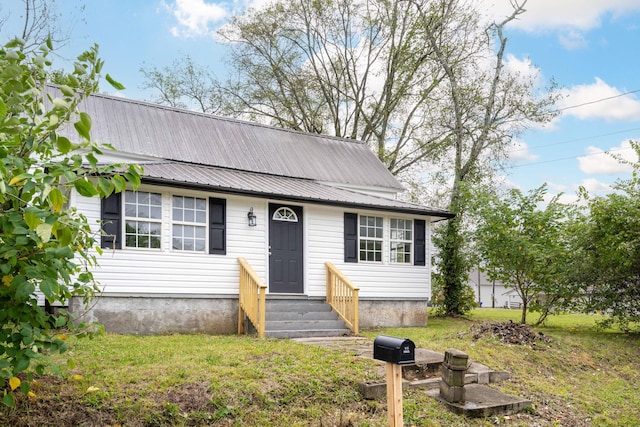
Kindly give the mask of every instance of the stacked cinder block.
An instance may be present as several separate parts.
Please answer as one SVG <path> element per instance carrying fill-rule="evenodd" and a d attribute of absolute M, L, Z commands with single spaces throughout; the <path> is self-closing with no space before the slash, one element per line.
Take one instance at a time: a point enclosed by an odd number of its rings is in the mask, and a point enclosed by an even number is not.
<path fill-rule="evenodd" d="M 451 403 L 458 402 L 464 402 L 465 398 L 464 385 L 465 376 L 468 368 L 468 355 L 458 350 L 449 350 L 445 352 L 444 361 L 441 366 L 440 396 L 446 401 Z"/>

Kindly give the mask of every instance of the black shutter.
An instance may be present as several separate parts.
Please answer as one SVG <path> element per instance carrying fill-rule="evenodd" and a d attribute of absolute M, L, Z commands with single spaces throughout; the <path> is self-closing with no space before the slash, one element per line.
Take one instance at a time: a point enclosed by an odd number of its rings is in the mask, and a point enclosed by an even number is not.
<path fill-rule="evenodd" d="M 357 263 L 358 261 L 358 215 L 354 213 L 344 213 L 344 262 Z"/>
<path fill-rule="evenodd" d="M 211 254 L 226 255 L 226 199 L 209 198 L 209 253 Z"/>
<path fill-rule="evenodd" d="M 426 224 L 425 220 L 420 220 L 416 219 L 414 222 L 414 265 L 422 266 L 426 265 Z"/>
<path fill-rule="evenodd" d="M 103 233 L 101 237 L 101 248 L 116 249 L 122 249 L 122 229 L 121 225 L 122 219 L 122 214 L 121 193 L 114 193 L 109 196 L 101 200 L 101 216 Z"/>

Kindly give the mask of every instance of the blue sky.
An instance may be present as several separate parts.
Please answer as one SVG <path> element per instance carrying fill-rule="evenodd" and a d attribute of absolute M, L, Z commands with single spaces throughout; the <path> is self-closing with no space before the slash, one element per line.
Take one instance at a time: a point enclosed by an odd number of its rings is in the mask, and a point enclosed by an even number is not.
<path fill-rule="evenodd" d="M 519 138 L 512 151 L 512 165 L 503 172 L 508 185 L 527 190 L 547 182 L 551 193 L 564 192 L 568 201 L 581 184 L 594 193 L 605 193 L 616 179 L 630 177 L 630 171 L 602 153 L 609 150 L 623 156 L 631 156 L 631 150 L 625 149 L 628 139 L 640 139 L 640 56 L 636 53 L 640 38 L 640 0 L 528 0 L 526 13 L 516 22 L 508 27 L 508 65 L 529 72 L 538 72 L 541 86 L 554 79 L 565 96 L 557 106 L 567 109 L 546 128 L 529 130 Z M 72 58 L 94 43 L 99 44 L 106 71 L 127 87 L 120 95 L 149 101 L 153 95 L 142 90 L 143 77 L 139 70 L 144 66 L 161 68 L 188 53 L 196 63 L 209 67 L 219 76 L 224 76 L 224 47 L 214 41 L 214 32 L 233 12 L 240 12 L 250 5 L 259 5 L 269 0 L 232 0 L 225 2 L 210 0 L 58 0 L 55 4 L 63 27 L 69 29 L 72 39 L 60 52 L 62 57 L 56 60 L 56 68 L 64 68 L 65 59 Z M 0 0 L 0 17 L 7 17 L 0 34 L 4 42 L 19 19 L 21 2 L 14 0 Z M 480 3 L 487 15 L 501 17 L 509 11 L 509 0 L 471 0 Z M 101 89 L 111 91 L 105 83 Z"/>

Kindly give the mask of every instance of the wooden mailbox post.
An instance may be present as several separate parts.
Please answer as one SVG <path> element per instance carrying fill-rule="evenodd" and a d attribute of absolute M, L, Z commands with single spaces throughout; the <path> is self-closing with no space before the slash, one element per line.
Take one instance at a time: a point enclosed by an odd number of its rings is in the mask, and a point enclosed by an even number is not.
<path fill-rule="evenodd" d="M 415 345 L 411 340 L 381 335 L 374 340 L 374 359 L 381 360 L 386 362 L 386 380 L 388 411 L 388 421 L 390 427 L 403 427 L 402 382 L 402 365 L 415 364 Z"/>

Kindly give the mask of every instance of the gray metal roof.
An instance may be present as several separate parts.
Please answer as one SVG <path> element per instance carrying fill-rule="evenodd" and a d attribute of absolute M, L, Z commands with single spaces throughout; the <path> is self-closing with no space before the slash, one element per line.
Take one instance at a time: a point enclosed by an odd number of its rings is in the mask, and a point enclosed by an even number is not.
<path fill-rule="evenodd" d="M 78 109 L 89 113 L 93 120 L 92 138 L 99 142 L 112 144 L 121 152 L 192 163 L 260 173 L 358 186 L 379 187 L 402 192 L 403 187 L 377 158 L 366 144 L 357 141 L 320 135 L 303 133 L 247 122 L 95 93 L 83 102 Z"/>
<path fill-rule="evenodd" d="M 444 210 L 436 209 L 398 200 L 375 196 L 328 185 L 313 180 L 270 175 L 215 167 L 174 162 L 159 162 L 155 163 L 143 163 L 145 180 L 150 183 L 155 181 L 165 184 L 173 184 L 181 186 L 196 186 L 231 193 L 274 197 L 287 200 L 316 202 L 340 206 L 364 208 L 433 216 L 440 218 L 449 218 L 454 216 Z"/>

